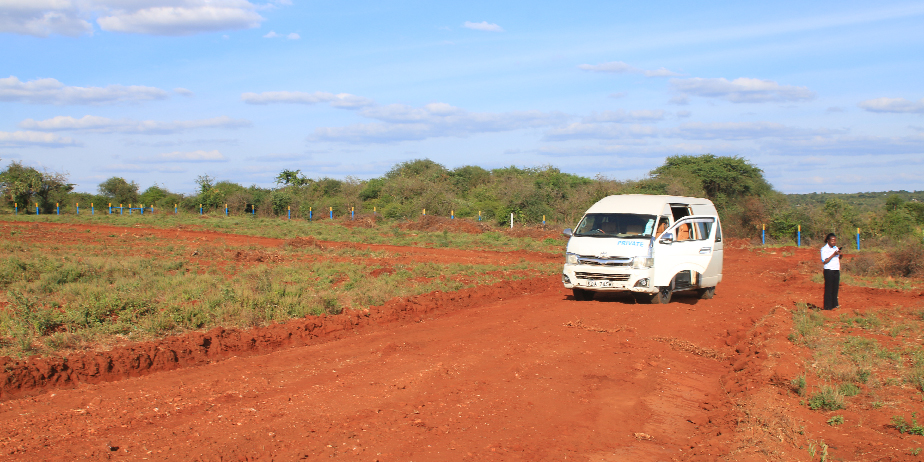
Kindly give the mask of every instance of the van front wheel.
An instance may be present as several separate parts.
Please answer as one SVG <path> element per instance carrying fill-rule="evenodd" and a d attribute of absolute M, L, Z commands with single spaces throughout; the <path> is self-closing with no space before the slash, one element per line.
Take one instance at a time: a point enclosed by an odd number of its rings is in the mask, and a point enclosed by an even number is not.
<path fill-rule="evenodd" d="M 575 300 L 580 301 L 591 301 L 594 297 L 594 292 L 589 290 L 574 288 L 573 293 Z"/>
<path fill-rule="evenodd" d="M 650 304 L 666 304 L 670 303 L 672 293 L 670 285 L 664 287 L 660 287 L 658 293 L 651 295 Z"/>

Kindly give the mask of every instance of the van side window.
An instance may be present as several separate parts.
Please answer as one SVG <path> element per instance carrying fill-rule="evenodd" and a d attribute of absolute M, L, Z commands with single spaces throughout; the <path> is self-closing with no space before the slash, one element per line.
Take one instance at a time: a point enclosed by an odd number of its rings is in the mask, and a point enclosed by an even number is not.
<path fill-rule="evenodd" d="M 722 242 L 722 232 L 720 223 L 716 222 L 716 233 L 715 242 Z"/>

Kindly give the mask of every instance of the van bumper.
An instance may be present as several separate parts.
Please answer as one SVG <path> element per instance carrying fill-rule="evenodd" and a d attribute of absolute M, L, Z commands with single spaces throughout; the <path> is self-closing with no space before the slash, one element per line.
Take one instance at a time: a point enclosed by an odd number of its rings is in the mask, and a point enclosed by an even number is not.
<path fill-rule="evenodd" d="M 635 269 L 628 267 L 607 268 L 598 266 L 565 264 L 562 275 L 562 282 L 565 288 L 571 289 L 576 288 L 587 290 L 603 292 L 619 292 L 656 293 L 659 291 L 652 286 L 653 276 L 653 269 Z"/>

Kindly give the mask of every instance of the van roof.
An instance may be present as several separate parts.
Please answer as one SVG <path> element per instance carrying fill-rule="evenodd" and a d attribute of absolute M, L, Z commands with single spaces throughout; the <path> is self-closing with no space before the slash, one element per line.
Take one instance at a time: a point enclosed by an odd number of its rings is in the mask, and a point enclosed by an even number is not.
<path fill-rule="evenodd" d="M 626 194 L 624 195 L 614 195 L 603 198 L 591 206 L 585 213 L 611 213 L 615 212 L 626 213 L 649 214 L 660 214 L 666 204 L 680 203 L 690 205 L 694 204 L 713 205 L 709 199 L 679 196 L 661 195 Z"/>

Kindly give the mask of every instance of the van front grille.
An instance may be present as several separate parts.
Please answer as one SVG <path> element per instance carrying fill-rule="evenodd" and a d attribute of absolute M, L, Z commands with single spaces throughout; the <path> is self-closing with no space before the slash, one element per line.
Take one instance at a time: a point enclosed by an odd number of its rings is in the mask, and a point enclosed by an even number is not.
<path fill-rule="evenodd" d="M 619 281 L 623 282 L 629 280 L 630 276 L 629 274 L 605 274 L 599 273 L 579 272 L 574 273 L 578 279 L 593 280 L 598 280 Z"/>
<path fill-rule="evenodd" d="M 632 258 L 619 257 L 609 258 L 600 258 L 592 256 L 578 255 L 578 264 L 598 266 L 629 266 L 632 262 Z"/>

